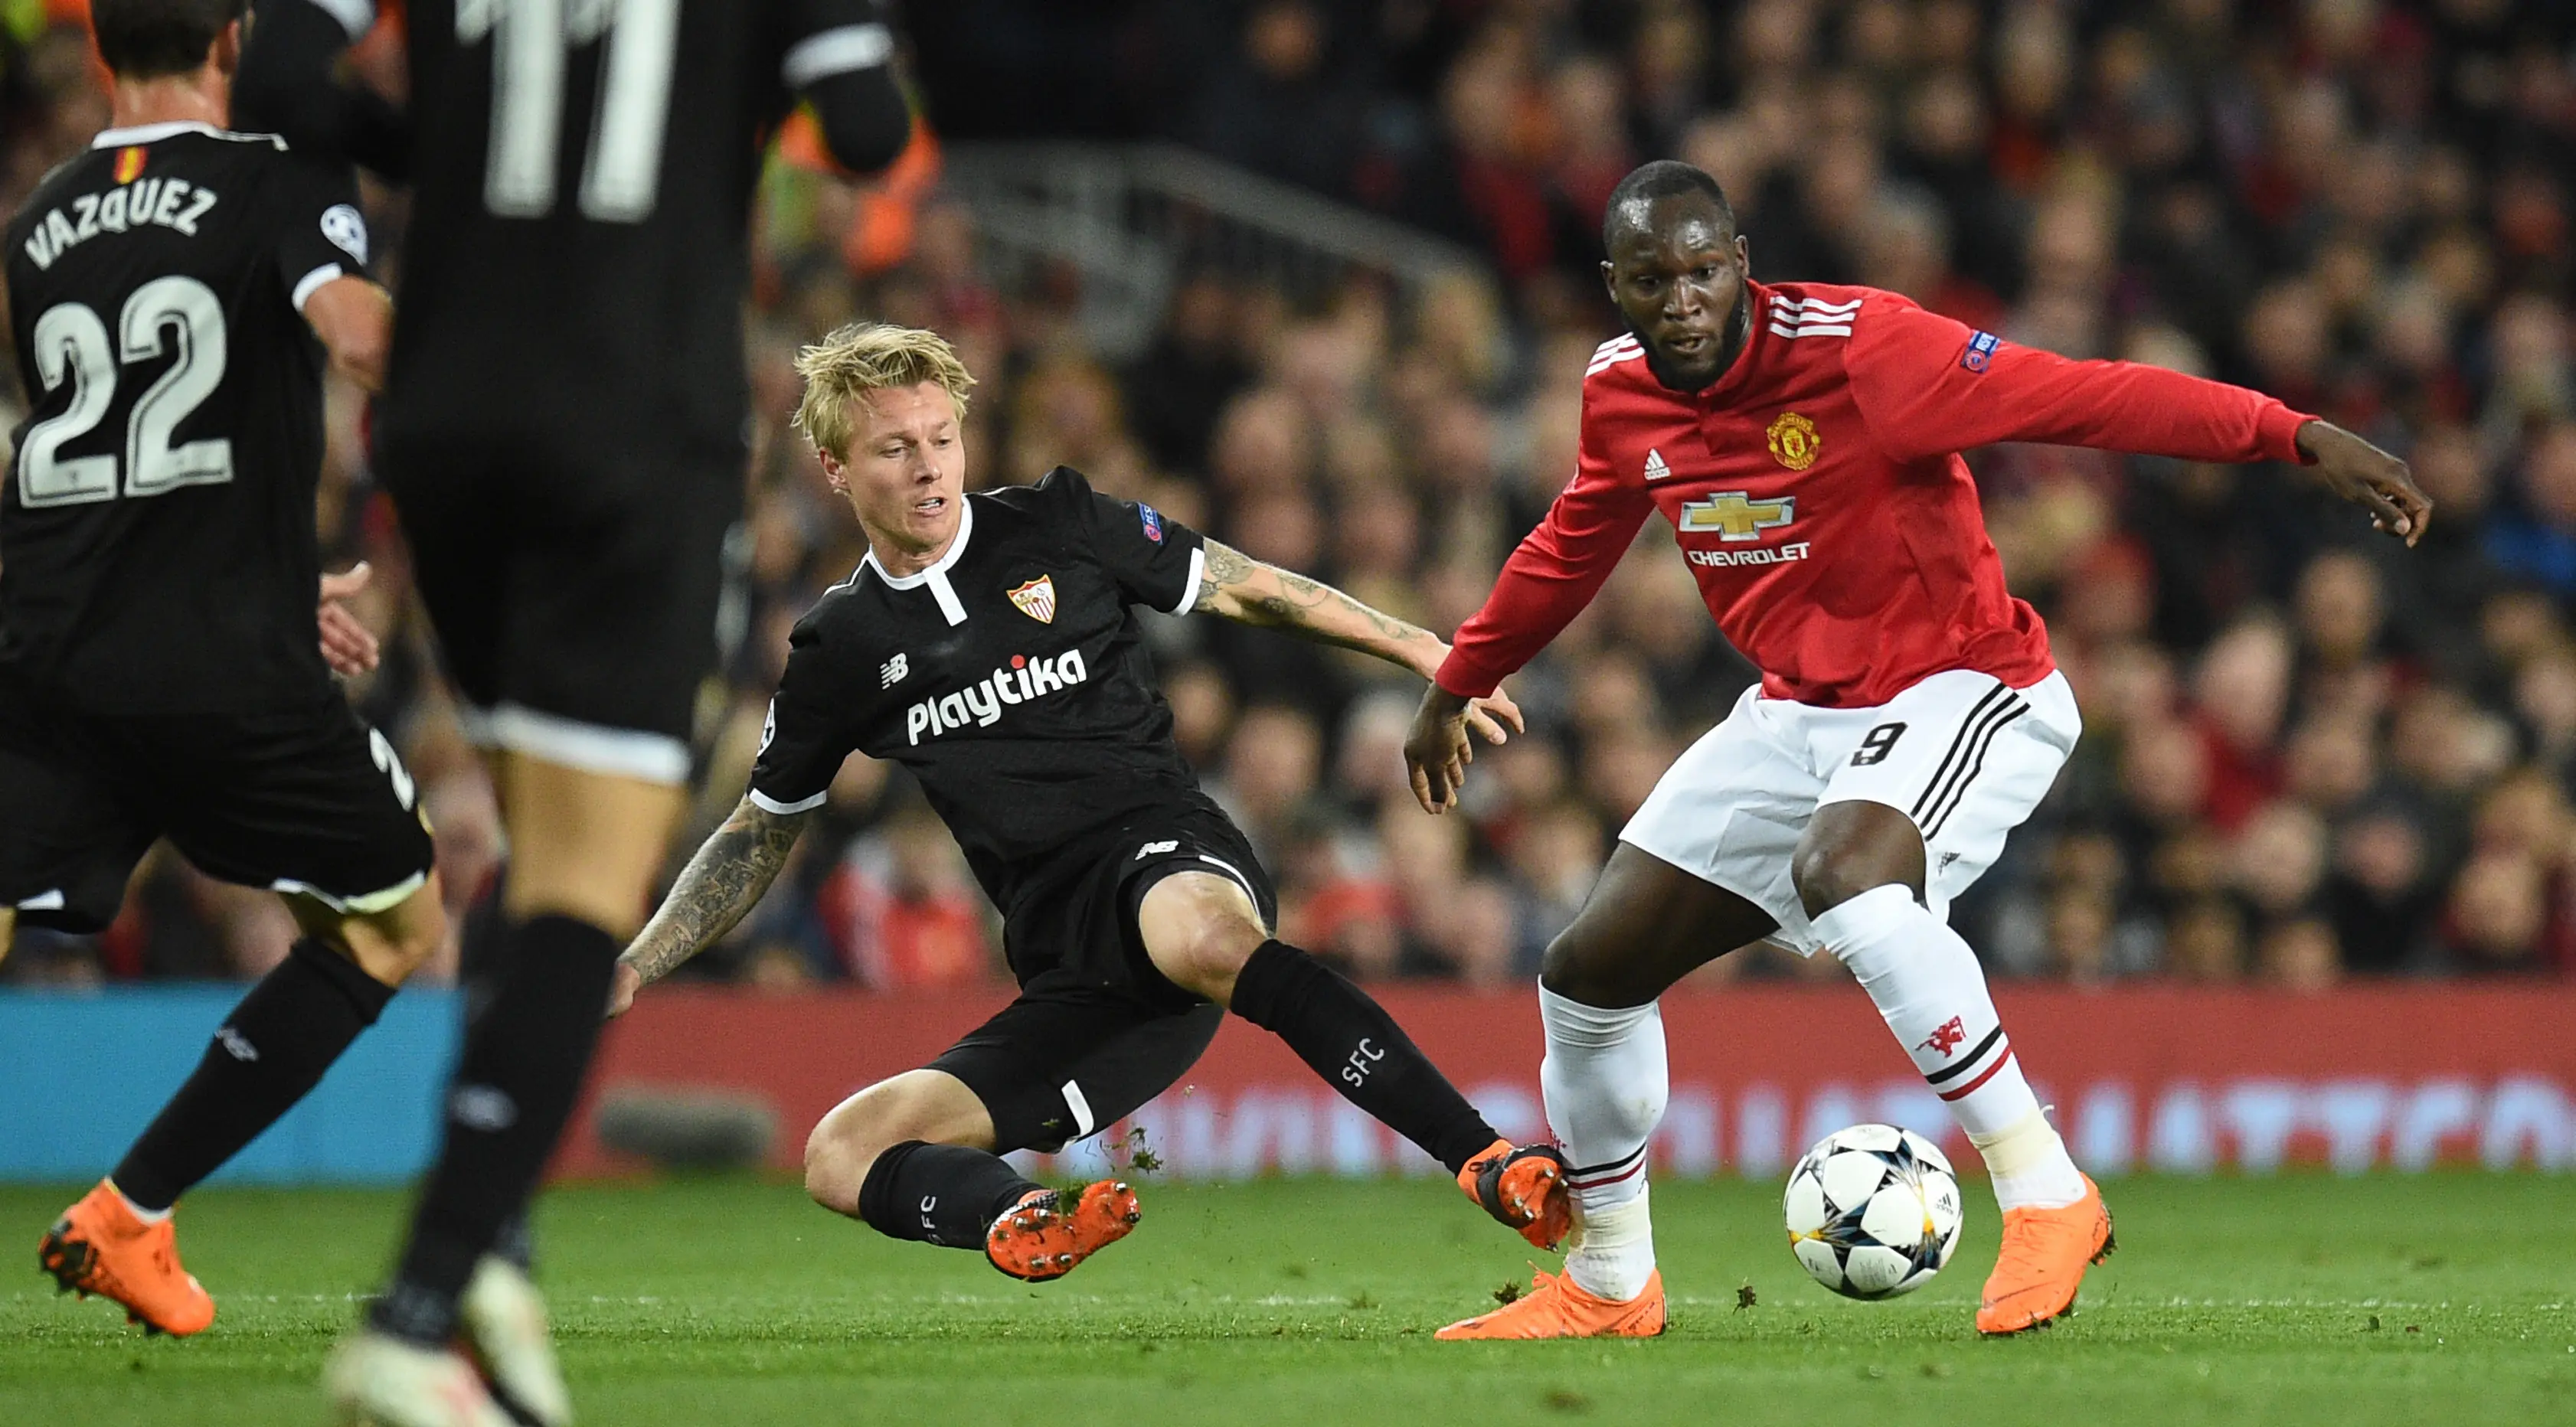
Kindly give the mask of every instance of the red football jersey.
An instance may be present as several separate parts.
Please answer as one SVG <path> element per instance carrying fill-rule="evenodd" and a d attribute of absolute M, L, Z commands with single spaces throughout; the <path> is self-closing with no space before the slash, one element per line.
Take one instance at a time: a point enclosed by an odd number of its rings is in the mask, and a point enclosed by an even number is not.
<path fill-rule="evenodd" d="M 1851 286 L 1752 284 L 1752 337 L 1729 371 L 1706 392 L 1675 393 L 1654 378 L 1634 335 L 1607 342 L 1594 354 L 1584 385 L 1578 470 L 1541 525 L 1520 543 L 1481 610 L 1460 629 L 1437 681 L 1454 694 L 1482 696 L 1536 655 L 1596 593 L 1652 509 L 1663 512 L 1722 631 L 1763 673 L 1765 694 L 1828 707 L 1874 707 L 1933 673 L 1969 668 L 2025 688 L 2055 667 L 2038 614 L 2010 594 L 1961 450 L 2003 441 L 2050 442 L 2206 461 L 2299 460 L 2292 436 L 2307 417 L 2252 391 L 2139 364 L 2075 360 L 1998 340 L 1887 291 Z"/>

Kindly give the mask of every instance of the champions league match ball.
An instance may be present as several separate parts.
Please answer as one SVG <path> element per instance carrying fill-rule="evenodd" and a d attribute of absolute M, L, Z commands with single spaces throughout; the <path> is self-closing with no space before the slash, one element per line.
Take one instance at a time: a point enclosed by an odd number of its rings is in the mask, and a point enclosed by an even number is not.
<path fill-rule="evenodd" d="M 1863 1124 L 1832 1133 L 1809 1150 L 1791 1172 L 1784 1199 L 1784 1217 L 1792 1251 L 1803 1268 L 1823 1286 L 1850 1299 L 1879 1300 L 1904 1295 L 1930 1281 L 1951 1260 L 1962 1226 L 1961 1194 L 1950 1163 L 1932 1142 L 1914 1133 L 1884 1124 Z"/>

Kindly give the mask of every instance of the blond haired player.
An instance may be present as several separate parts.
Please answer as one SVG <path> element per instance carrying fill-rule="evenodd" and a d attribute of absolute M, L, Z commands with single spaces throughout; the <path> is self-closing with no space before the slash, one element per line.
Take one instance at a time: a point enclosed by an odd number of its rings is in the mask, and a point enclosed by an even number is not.
<path fill-rule="evenodd" d="M 962 420 L 972 379 L 945 340 L 920 329 L 858 323 L 801 353 L 806 388 L 797 420 L 867 536 L 869 554 L 798 623 L 748 792 L 620 960 L 611 1011 L 722 936 L 759 900 L 850 753 L 899 762 L 912 773 L 1004 918 L 1006 952 L 1020 995 L 930 1064 L 865 1088 L 829 1112 L 808 1138 L 805 1185 L 815 1201 L 891 1236 L 975 1251 L 1018 1279 L 1052 1280 L 1128 1232 L 1141 1213 L 1130 1186 L 1110 1179 L 1066 1195 L 1031 1182 L 999 1156 L 1016 1148 L 1056 1149 L 1117 1121 L 1175 1082 L 1205 1048 L 1227 1010 L 1277 1035 L 1340 1094 L 1435 1156 L 1492 1216 L 1543 1244 L 1561 1238 L 1566 1211 L 1555 1150 L 1514 1146 L 1497 1134 L 1370 997 L 1319 961 L 1272 936 L 1273 886 L 1244 837 L 1200 788 L 1173 740 L 1135 611 L 1208 614 L 1368 653 L 1425 677 L 1448 652 L 1440 639 L 1302 576 L 1252 560 L 1142 505 L 1095 492 L 1081 474 L 1059 466 L 1034 485 L 967 494 Z M 1491 694 L 1464 716 L 1494 742 L 1518 710 Z"/>

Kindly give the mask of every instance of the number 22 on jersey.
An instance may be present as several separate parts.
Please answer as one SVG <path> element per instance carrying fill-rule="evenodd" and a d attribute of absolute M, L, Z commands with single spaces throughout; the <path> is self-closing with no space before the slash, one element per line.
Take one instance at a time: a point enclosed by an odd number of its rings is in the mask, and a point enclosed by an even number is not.
<path fill-rule="evenodd" d="M 128 497 L 154 496 L 184 485 L 229 483 L 234 477 L 232 443 L 219 437 L 172 445 L 177 426 L 222 385 L 227 363 L 225 321 L 221 302 L 213 291 L 195 278 L 173 275 L 145 282 L 122 305 L 116 346 L 99 314 L 82 303 L 64 302 L 45 311 L 35 323 L 32 345 L 42 385 L 48 394 L 71 382 L 69 407 L 28 430 L 19 467 L 19 500 L 28 509 L 108 501 L 120 494 L 119 456 L 104 454 L 62 458 L 61 447 L 95 429 L 115 405 L 120 365 L 153 361 L 175 350 L 175 362 L 133 402 L 128 418 L 121 490 Z"/>
<path fill-rule="evenodd" d="M 466 45 L 492 38 L 493 104 L 485 180 L 485 206 L 498 217 L 540 218 L 554 209 L 568 50 L 604 41 L 601 93 L 581 178 L 580 210 L 594 220 L 633 223 L 646 219 L 655 207 L 678 37 L 681 0 L 457 0 L 457 38 Z"/>

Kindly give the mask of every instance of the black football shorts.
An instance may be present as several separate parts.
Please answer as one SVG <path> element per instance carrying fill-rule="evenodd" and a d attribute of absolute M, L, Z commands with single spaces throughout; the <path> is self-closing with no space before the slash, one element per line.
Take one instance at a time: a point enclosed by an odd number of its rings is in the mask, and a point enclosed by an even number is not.
<path fill-rule="evenodd" d="M 1266 926 L 1276 919 L 1276 893 L 1241 832 L 1213 809 L 1177 804 L 1166 811 L 1139 815 L 1052 858 L 1006 915 L 1005 946 L 1022 991 L 1015 1000 L 931 1063 L 969 1086 L 994 1122 L 999 1150 L 1055 1150 L 1128 1116 L 1182 1077 L 1216 1035 L 1224 1010 L 1164 979 L 1146 956 L 1138 929 L 1138 910 L 1149 889 L 1169 876 L 1191 871 L 1225 876 L 1245 887 Z"/>
<path fill-rule="evenodd" d="M 332 690 L 304 708 L 246 714 L 112 715 L 62 709 L 0 682 L 0 900 L 16 908 L 19 922 L 78 934 L 102 931 L 118 914 L 131 872 L 156 838 L 166 836 L 199 870 L 225 881 L 311 897 L 341 910 L 367 914 L 396 905 L 424 883 L 432 865 L 432 843 L 410 777 L 388 742 Z"/>
<path fill-rule="evenodd" d="M 694 710 L 701 684 L 716 666 L 724 545 L 743 508 L 744 460 L 740 450 L 586 451 L 559 457 L 482 436 L 385 435 L 375 453 L 410 543 L 418 583 L 475 740 L 570 766 L 673 784 L 687 781 Z"/>

